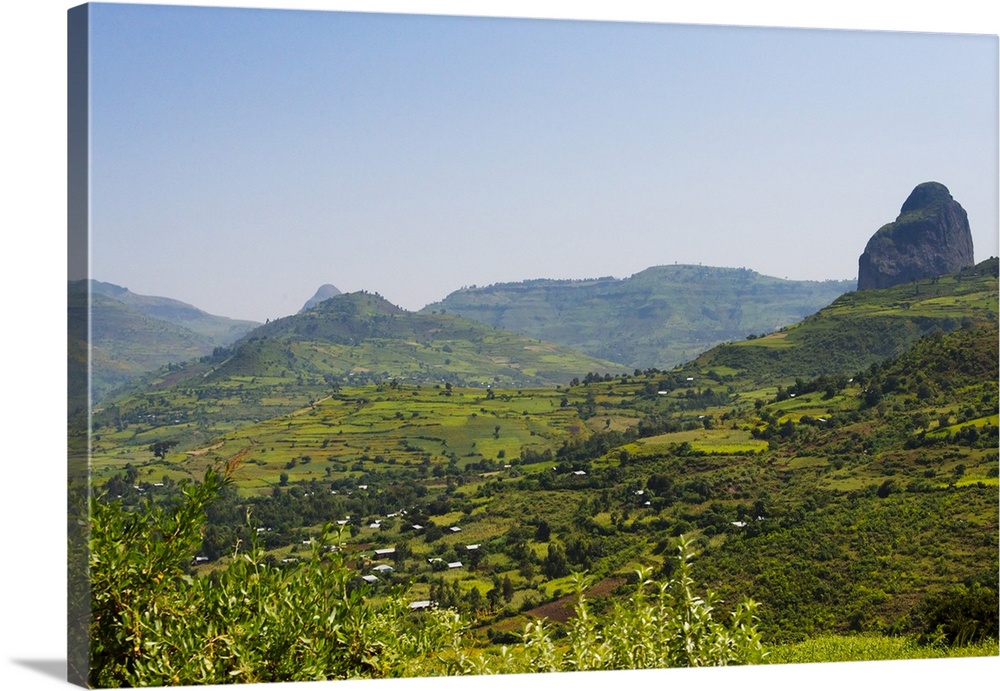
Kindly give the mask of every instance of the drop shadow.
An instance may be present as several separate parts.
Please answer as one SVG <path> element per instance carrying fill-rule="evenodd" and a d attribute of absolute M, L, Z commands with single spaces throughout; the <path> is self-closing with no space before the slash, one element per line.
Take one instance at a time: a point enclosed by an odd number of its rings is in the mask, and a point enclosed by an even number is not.
<path fill-rule="evenodd" d="M 61 681 L 67 681 L 67 660 L 63 659 L 15 659 L 11 661 L 16 664 L 34 671 Z"/>

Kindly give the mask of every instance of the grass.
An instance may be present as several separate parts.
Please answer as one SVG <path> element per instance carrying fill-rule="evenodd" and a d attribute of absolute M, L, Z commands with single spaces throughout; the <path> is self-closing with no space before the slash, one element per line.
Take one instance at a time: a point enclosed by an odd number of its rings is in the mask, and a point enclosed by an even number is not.
<path fill-rule="evenodd" d="M 831 635 L 818 637 L 797 643 L 769 647 L 765 662 L 772 664 L 864 661 L 920 659 L 932 658 L 997 656 L 1000 652 L 995 641 L 963 646 L 943 646 L 921 645 L 914 636 L 897 637 L 869 634 L 844 636 Z"/>
<path fill-rule="evenodd" d="M 768 448 L 767 441 L 753 439 L 749 431 L 721 428 L 717 429 L 696 429 L 659 435 L 639 440 L 633 445 L 637 454 L 665 454 L 670 452 L 671 446 L 687 442 L 694 450 L 709 453 L 732 454 L 763 451 Z"/>

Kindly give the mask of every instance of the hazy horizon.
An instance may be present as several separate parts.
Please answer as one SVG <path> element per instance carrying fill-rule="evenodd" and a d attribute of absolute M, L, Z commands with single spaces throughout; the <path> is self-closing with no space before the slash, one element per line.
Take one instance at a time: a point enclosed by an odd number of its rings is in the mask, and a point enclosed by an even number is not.
<path fill-rule="evenodd" d="M 462 290 L 488 287 L 502 283 L 515 283 L 538 280 L 569 281 L 576 281 L 583 282 L 604 279 L 626 280 L 635 275 L 623 276 L 614 276 L 606 274 L 598 276 L 588 276 L 569 278 L 554 278 L 547 276 L 535 276 L 494 283 L 472 283 L 459 286 L 448 293 L 432 299 L 426 303 L 415 308 L 409 307 L 403 307 L 409 311 L 418 311 L 423 308 L 443 300 L 452 293 Z M 298 307 L 285 314 L 277 314 L 267 318 L 271 320 L 292 315 L 300 311 L 302 307 L 324 284 L 320 284 L 308 295 L 304 295 Z M 104 283 L 110 283 L 129 290 L 133 293 L 144 296 L 177 299 L 176 296 L 145 293 L 138 293 L 126 285 L 121 285 L 111 281 L 102 280 L 99 276 L 94 276 L 90 279 Z M 780 276 L 773 276 L 756 272 L 762 275 L 780 279 L 825 282 L 856 281 L 858 277 L 819 279 L 790 279 Z M 755 271 L 752 267 L 737 267 L 715 266 L 701 263 L 691 264 L 676 262 L 670 266 L 703 266 L 707 268 L 713 268 L 734 270 L 743 269 Z M 352 290 L 341 290 L 341 294 L 362 292 L 366 292 L 380 295 L 398 306 L 402 307 L 376 289 L 371 289 L 363 286 Z M 207 311 L 200 305 L 188 302 L 191 306 Z M 230 317 L 231 315 L 216 313 L 211 313 L 215 316 Z M 648 269 L 667 265 L 651 265 Z M 328 283 L 340 290 L 339 285 Z M 250 320 L 263 322 L 264 320 Z M 641 273 L 644 269 L 635 273 Z"/>
<path fill-rule="evenodd" d="M 978 260 L 997 254 L 997 41 L 995 36 L 282 10 L 98 4 L 91 6 L 91 276 L 141 294 L 172 297 L 218 315 L 261 322 L 294 313 L 325 282 L 345 292 L 367 290 L 414 311 L 464 286 L 536 279 L 625 278 L 654 265 L 685 264 L 748 268 L 765 275 L 798 280 L 850 280 L 869 236 L 891 220 L 916 184 L 942 182 L 968 213 Z"/>

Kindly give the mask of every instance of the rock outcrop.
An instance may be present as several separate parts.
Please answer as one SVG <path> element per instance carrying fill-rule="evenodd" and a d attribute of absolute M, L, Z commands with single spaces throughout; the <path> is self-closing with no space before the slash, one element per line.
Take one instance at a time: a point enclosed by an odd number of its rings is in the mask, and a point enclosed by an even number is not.
<path fill-rule="evenodd" d="M 323 284 L 317 291 L 312 298 L 307 301 L 300 310 L 300 312 L 305 311 L 326 300 L 341 294 L 341 291 L 332 284 Z"/>
<path fill-rule="evenodd" d="M 859 260 L 858 290 L 884 288 L 915 280 L 953 273 L 974 264 L 973 242 L 966 212 L 944 185 L 936 182 L 925 182 L 915 188 L 904 203 L 896 220 L 882 227 L 872 236 Z"/>

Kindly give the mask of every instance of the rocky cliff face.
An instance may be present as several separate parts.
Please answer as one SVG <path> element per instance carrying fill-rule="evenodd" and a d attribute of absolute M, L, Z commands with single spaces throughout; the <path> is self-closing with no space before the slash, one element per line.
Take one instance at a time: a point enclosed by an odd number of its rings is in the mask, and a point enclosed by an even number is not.
<path fill-rule="evenodd" d="M 914 280 L 952 273 L 974 264 L 973 242 L 966 212 L 944 185 L 936 182 L 926 182 L 917 186 L 904 203 L 896 220 L 882 227 L 872 236 L 859 260 L 858 290 L 889 287 Z"/>

